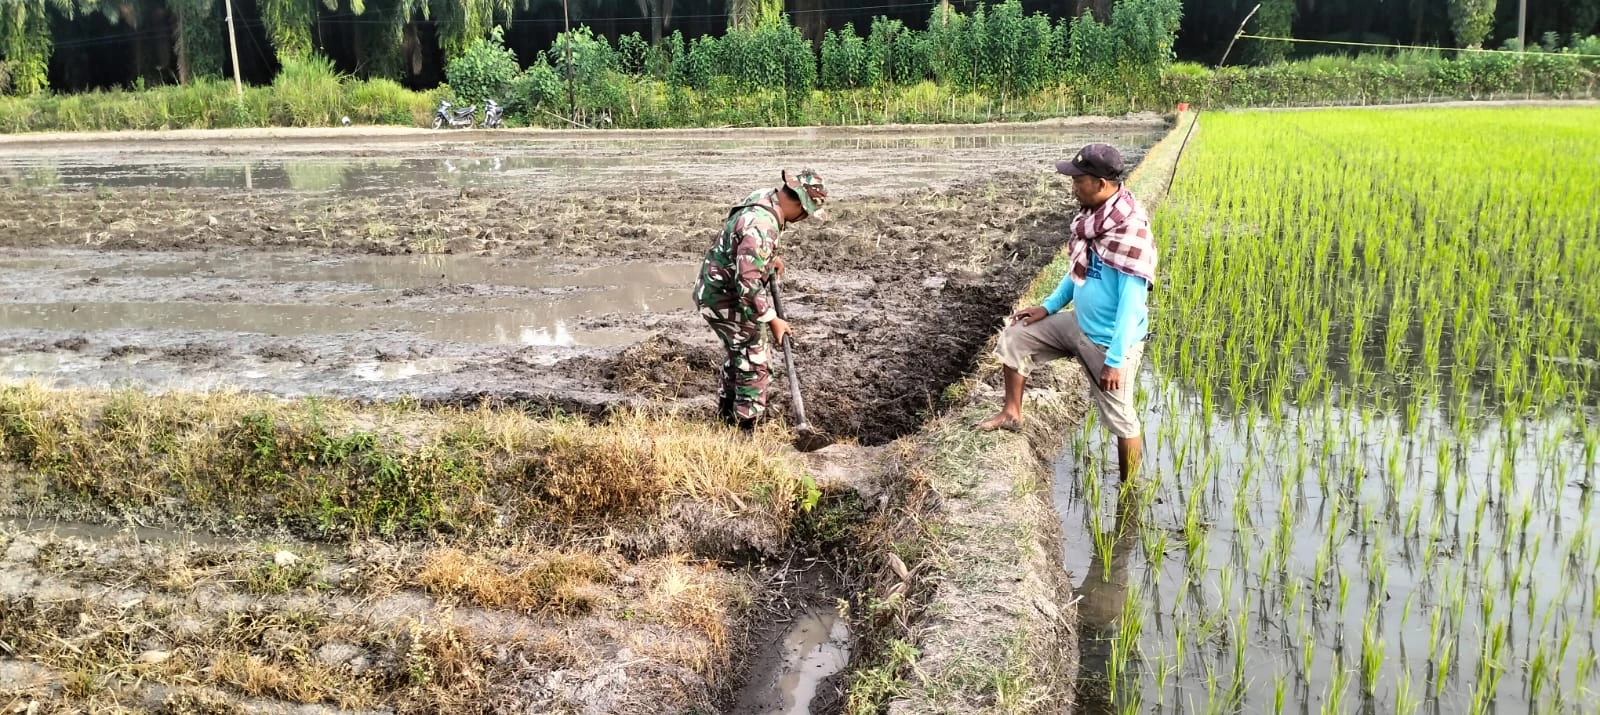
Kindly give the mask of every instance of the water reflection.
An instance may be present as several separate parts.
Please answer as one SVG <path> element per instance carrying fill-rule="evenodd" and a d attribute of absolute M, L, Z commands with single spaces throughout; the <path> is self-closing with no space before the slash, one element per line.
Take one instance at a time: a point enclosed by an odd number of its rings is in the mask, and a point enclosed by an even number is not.
<path fill-rule="evenodd" d="M 107 275 L 139 289 L 131 293 L 92 294 L 85 300 L 0 303 L 0 329 L 66 330 L 70 331 L 163 330 L 249 333 L 289 336 L 330 335 L 372 331 L 411 332 L 437 341 L 553 347 L 628 345 L 642 337 L 642 331 L 624 327 L 583 329 L 582 321 L 616 315 L 635 316 L 690 309 L 689 289 L 698 266 L 694 264 L 636 262 L 579 266 L 461 256 L 399 256 L 319 257 L 293 253 L 241 253 L 103 254 L 77 251 L 56 251 L 41 255 L 0 256 L 0 272 L 17 271 L 49 274 L 49 284 L 81 286 Z M 246 295 L 228 303 L 168 299 L 167 290 L 194 280 L 227 280 Z M 20 293 L 11 300 L 37 300 L 32 294 Z"/>

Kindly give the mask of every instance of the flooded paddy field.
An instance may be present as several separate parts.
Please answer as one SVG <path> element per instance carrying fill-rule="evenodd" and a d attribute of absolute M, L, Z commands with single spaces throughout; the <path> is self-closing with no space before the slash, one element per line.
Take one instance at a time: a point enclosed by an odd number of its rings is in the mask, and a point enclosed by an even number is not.
<path fill-rule="evenodd" d="M 1112 141 L 1134 162 L 1167 127 L 1156 117 L 1001 128 L 650 137 L 346 142 L 61 144 L 9 147 L 0 169 L 0 479 L 8 516 L 0 577 L 0 692 L 25 709 L 181 712 L 830 712 L 841 708 L 851 652 L 850 531 L 873 497 L 869 448 L 913 432 L 975 359 L 1018 293 L 1059 250 L 1071 202 L 1049 163 L 1087 141 Z M 851 443 L 801 461 L 777 426 L 746 443 L 709 423 L 720 348 L 689 304 L 694 272 L 732 203 L 804 165 L 828 177 L 833 220 L 784 232 L 785 294 L 799 345 L 795 356 L 812 422 Z M 773 414 L 784 414 L 787 397 L 773 390 Z"/>
<path fill-rule="evenodd" d="M 1079 693 L 1090 712 L 1592 713 L 1600 675 L 1595 488 L 1600 477 L 1600 282 L 1596 282 L 1596 110 L 1585 108 L 1218 115 L 1206 119 L 1156 223 L 1169 289 L 1154 295 L 1150 369 L 1140 382 L 1147 453 L 1143 479 L 1123 486 L 1114 474 L 1115 447 L 1095 425 L 1072 437 L 1057 468 L 1055 497 L 1067 537 L 1066 562 L 1081 596 L 1084 677 Z M 1471 170 L 1499 151 L 1537 159 L 1498 174 Z M 1515 188 L 1537 174 L 1565 177 L 1536 190 Z"/>
<path fill-rule="evenodd" d="M 1119 120 L 992 133 L 969 129 L 901 137 L 876 132 L 764 141 L 712 139 L 467 143 L 461 152 L 498 155 L 501 168 L 459 175 L 443 165 L 464 160 L 435 145 L 380 143 L 359 149 L 384 158 L 300 157 L 341 177 L 315 186 L 280 182 L 246 190 L 242 175 L 209 184 L 204 177 L 235 161 L 269 167 L 289 160 L 238 148 L 197 148 L 194 154 L 61 148 L 8 155 L 13 181 L 0 192 L 0 271 L 7 277 L 0 312 L 0 369 L 13 377 L 59 377 L 65 384 L 234 385 L 286 395 L 326 394 L 378 400 L 409 393 L 429 400 L 465 402 L 488 396 L 590 412 L 637 398 L 682 400 L 703 408 L 719 356 L 687 299 L 697 265 L 731 204 L 772 183 L 783 165 L 813 165 L 830 181 L 835 219 L 827 225 L 803 224 L 786 231 L 781 252 L 791 270 L 785 282 L 799 339 L 798 365 L 819 394 L 809 399 L 816 421 L 843 435 L 879 442 L 913 429 L 943 386 L 962 373 L 1019 288 L 1058 248 L 1069 199 L 1045 172 L 1048 158 L 1089 140 L 1117 141 L 1135 160 L 1162 129 L 1156 120 Z M 609 157 L 617 169 L 586 174 L 595 157 Z M 73 172 L 120 181 L 91 184 Z M 371 162 L 400 162 L 392 172 Z"/>

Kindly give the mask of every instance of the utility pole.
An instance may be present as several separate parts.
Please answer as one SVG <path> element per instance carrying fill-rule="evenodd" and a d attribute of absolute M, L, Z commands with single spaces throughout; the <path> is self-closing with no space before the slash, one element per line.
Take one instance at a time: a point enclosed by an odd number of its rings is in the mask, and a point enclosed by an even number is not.
<path fill-rule="evenodd" d="M 236 87 L 236 96 L 242 100 L 242 81 L 240 77 L 240 69 L 232 7 L 232 0 L 226 0 L 226 18 L 228 29 L 230 47 Z"/>
<path fill-rule="evenodd" d="M 1525 48 L 1526 14 L 1526 0 L 1519 0 L 1518 27 L 1518 40 L 1517 49 L 1520 57 Z"/>
<path fill-rule="evenodd" d="M 566 58 L 567 80 L 569 95 L 569 121 L 576 121 L 575 106 L 575 95 L 573 81 L 573 66 L 572 43 L 568 0 L 563 0 L 564 23 L 566 39 Z"/>

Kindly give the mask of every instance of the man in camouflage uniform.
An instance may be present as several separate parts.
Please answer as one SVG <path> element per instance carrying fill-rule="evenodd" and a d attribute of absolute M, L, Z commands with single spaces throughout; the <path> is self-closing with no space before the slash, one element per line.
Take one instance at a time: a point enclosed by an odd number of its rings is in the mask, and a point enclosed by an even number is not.
<path fill-rule="evenodd" d="M 763 324 L 769 326 L 779 346 L 790 332 L 787 322 L 777 316 L 767 292 L 768 282 L 785 268 L 776 254 L 780 231 L 789 224 L 813 216 L 824 221 L 825 188 L 821 177 L 809 169 L 794 175 L 784 172 L 781 187 L 754 192 L 730 212 L 719 238 L 706 255 L 694 293 L 696 307 L 724 344 L 728 354 L 721 371 L 719 413 L 724 422 L 749 432 L 764 412 L 769 375 L 769 350 L 764 337 Z"/>

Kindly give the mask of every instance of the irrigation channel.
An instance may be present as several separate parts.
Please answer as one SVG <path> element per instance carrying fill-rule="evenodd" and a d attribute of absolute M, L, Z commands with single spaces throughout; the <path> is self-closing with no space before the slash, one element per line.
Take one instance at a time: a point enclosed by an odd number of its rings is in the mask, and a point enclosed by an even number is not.
<path fill-rule="evenodd" d="M 1081 595 L 1085 708 L 1102 712 L 1337 712 L 1458 713 L 1593 712 L 1600 666 L 1594 625 L 1600 613 L 1600 545 L 1594 523 L 1600 414 L 1596 409 L 1596 317 L 1585 309 L 1600 292 L 1591 268 L 1600 218 L 1593 196 L 1600 113 L 1591 109 L 1240 115 L 1203 117 L 1194 174 L 1180 177 L 1156 224 L 1172 232 L 1161 246 L 1169 283 L 1140 390 L 1147 459 L 1138 482 L 1118 484 L 1114 441 L 1092 421 L 1070 439 L 1057 466 L 1054 493 L 1066 535 L 1066 564 Z M 1536 158 L 1502 177 L 1467 167 L 1508 152 Z M 1534 196 L 1504 188 L 1547 171 L 1566 176 Z M 1437 140 L 1417 140 L 1418 130 L 1443 133 Z"/>

